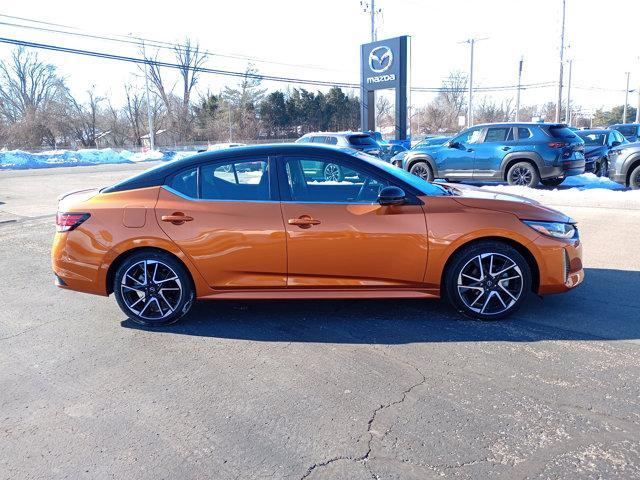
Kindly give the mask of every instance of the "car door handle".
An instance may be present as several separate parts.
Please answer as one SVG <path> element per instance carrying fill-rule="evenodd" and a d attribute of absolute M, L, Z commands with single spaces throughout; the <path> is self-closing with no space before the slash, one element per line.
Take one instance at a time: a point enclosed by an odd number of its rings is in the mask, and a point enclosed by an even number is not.
<path fill-rule="evenodd" d="M 468 147 L 467 152 L 473 152 L 474 150 L 470 148 L 469 149 Z"/>
<path fill-rule="evenodd" d="M 501 150 L 507 151 L 511 149 L 511 147 L 506 146 L 501 148 L 503 149 Z"/>
<path fill-rule="evenodd" d="M 301 228 L 309 228 L 314 225 L 318 225 L 322 223 L 321 222 L 307 215 L 303 215 L 298 218 L 289 219 L 288 222 L 289 225 L 295 225 Z"/>
<path fill-rule="evenodd" d="M 186 222 L 192 221 L 193 217 L 186 215 L 181 212 L 175 212 L 170 215 L 162 215 L 161 220 L 165 222 L 170 222 L 175 225 L 180 225 Z"/>

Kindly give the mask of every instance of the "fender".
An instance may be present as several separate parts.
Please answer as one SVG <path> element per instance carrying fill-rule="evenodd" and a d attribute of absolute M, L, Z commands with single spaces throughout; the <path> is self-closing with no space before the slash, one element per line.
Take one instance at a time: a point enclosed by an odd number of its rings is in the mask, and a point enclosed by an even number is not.
<path fill-rule="evenodd" d="M 545 163 L 541 156 L 537 152 L 525 151 L 523 152 L 511 152 L 506 155 L 502 160 L 500 166 L 500 175 L 502 179 L 506 179 L 507 170 L 507 166 L 511 163 L 516 160 L 521 161 L 529 161 L 535 164 L 539 172 L 545 167 Z"/>

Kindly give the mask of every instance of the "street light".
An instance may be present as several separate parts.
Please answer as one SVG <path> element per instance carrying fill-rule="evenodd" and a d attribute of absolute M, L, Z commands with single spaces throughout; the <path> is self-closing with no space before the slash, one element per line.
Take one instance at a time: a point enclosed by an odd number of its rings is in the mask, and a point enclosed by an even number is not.
<path fill-rule="evenodd" d="M 471 127 L 473 124 L 473 106 L 472 102 L 473 96 L 473 81 L 474 59 L 474 47 L 475 43 L 487 39 L 488 37 L 477 39 L 471 38 L 459 43 L 468 43 L 470 46 L 470 58 L 469 81 L 468 93 L 469 97 L 468 102 L 467 123 L 467 127 Z"/>

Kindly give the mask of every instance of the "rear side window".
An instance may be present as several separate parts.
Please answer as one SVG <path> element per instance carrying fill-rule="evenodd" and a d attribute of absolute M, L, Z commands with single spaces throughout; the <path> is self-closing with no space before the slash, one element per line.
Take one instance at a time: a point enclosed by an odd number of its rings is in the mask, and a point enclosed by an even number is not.
<path fill-rule="evenodd" d="M 245 160 L 227 163 L 216 163 L 201 167 L 201 198 L 205 200 L 225 200 L 229 201 L 240 200 L 266 201 L 270 199 L 268 163 L 264 160 L 258 159 L 254 160 Z"/>
<path fill-rule="evenodd" d="M 518 136 L 519 140 L 530 138 L 532 136 L 530 131 L 528 128 L 520 127 L 518 129 Z"/>
<path fill-rule="evenodd" d="M 326 141 L 327 137 L 323 136 L 314 136 L 312 140 L 313 143 L 327 143 Z"/>
<path fill-rule="evenodd" d="M 488 129 L 485 138 L 484 143 L 499 142 L 509 141 L 513 139 L 512 134 L 512 129 L 509 127 L 493 127 Z"/>
<path fill-rule="evenodd" d="M 564 126 L 550 126 L 547 130 L 551 137 L 559 139 L 566 138 L 575 138 L 575 132 L 569 128 Z"/>
<path fill-rule="evenodd" d="M 363 147 L 370 146 L 374 147 L 378 146 L 377 142 L 369 135 L 353 135 L 349 137 L 349 143 L 354 146 Z"/>
<path fill-rule="evenodd" d="M 197 198 L 197 167 L 196 167 L 177 173 L 169 182 L 168 186 L 174 190 L 190 198 Z"/>
<path fill-rule="evenodd" d="M 327 143 L 331 145 L 337 145 L 337 137 L 327 137 L 326 136 L 327 140 L 326 144 Z"/>

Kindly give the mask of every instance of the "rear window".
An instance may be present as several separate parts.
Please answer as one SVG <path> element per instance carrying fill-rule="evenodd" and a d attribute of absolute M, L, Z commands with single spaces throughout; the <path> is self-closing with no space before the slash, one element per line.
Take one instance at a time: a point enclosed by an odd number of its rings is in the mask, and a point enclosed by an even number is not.
<path fill-rule="evenodd" d="M 563 138 L 575 138 L 576 136 L 574 131 L 569 128 L 565 126 L 549 126 L 547 130 L 551 137 L 560 139 Z"/>
<path fill-rule="evenodd" d="M 373 138 L 368 135 L 353 135 L 349 137 L 349 143 L 352 145 L 362 147 L 366 146 L 370 146 L 374 147 L 379 145 L 377 143 Z"/>
<path fill-rule="evenodd" d="M 606 133 L 580 133 L 578 137 L 582 138 L 586 145 L 597 146 L 604 145 L 606 141 Z"/>
<path fill-rule="evenodd" d="M 612 127 L 616 130 L 619 131 L 622 135 L 627 136 L 635 136 L 636 134 L 636 127 L 632 125 L 628 125 L 630 126 L 618 126 Z"/>

